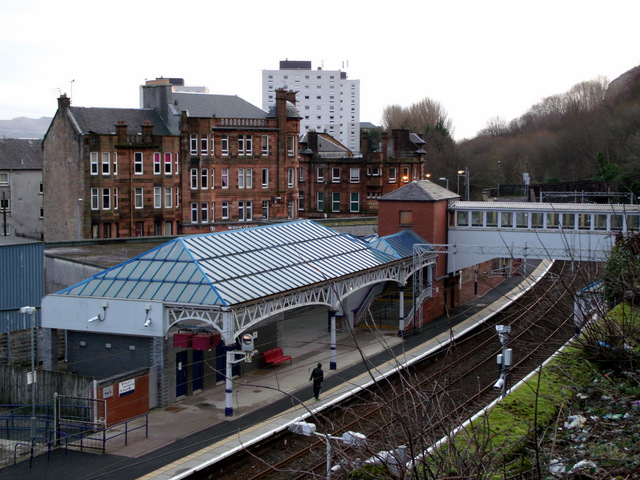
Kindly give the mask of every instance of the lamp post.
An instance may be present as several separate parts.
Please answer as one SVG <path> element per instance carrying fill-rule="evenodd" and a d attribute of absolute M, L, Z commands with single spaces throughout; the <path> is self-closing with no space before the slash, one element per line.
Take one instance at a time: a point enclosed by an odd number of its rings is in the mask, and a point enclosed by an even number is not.
<path fill-rule="evenodd" d="M 314 435 L 325 438 L 327 449 L 326 467 L 327 465 L 326 478 L 331 479 L 331 440 L 338 440 L 343 442 L 344 444 L 354 446 L 366 444 L 366 436 L 360 433 L 350 431 L 346 432 L 340 437 L 332 436 L 328 434 L 316 432 L 316 424 L 301 421 L 303 422 L 295 422 L 289 426 L 289 431 L 298 434 L 308 436 Z"/>
<path fill-rule="evenodd" d="M 22 314 L 31 316 L 30 326 L 31 336 L 30 334 L 31 342 L 31 366 L 30 379 L 28 375 L 28 382 L 31 386 L 31 401 L 32 405 L 31 428 L 31 438 L 33 439 L 36 435 L 36 426 L 35 403 L 35 384 L 36 380 L 35 365 L 35 355 L 34 332 L 33 320 L 36 308 L 32 306 L 24 306 L 19 310 Z"/>
<path fill-rule="evenodd" d="M 469 199 L 470 194 L 469 189 L 469 171 L 467 167 L 466 166 L 464 170 L 458 170 L 457 173 L 458 182 L 457 183 L 457 193 L 460 194 L 460 177 L 464 177 L 464 186 L 465 190 L 464 194 L 464 198 L 467 202 Z"/>
<path fill-rule="evenodd" d="M 446 183 L 446 187 L 445 187 L 448 191 L 449 187 L 449 182 L 448 178 L 442 177 L 439 178 L 440 181 L 445 181 Z"/>

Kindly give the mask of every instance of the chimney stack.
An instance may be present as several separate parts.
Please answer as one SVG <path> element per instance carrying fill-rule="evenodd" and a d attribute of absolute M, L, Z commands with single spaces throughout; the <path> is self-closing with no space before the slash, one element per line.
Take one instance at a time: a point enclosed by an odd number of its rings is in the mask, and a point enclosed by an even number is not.
<path fill-rule="evenodd" d="M 66 93 L 61 95 L 58 99 L 58 109 L 60 110 L 64 110 L 70 107 L 71 103 L 71 101 L 69 97 L 67 97 Z"/>
<path fill-rule="evenodd" d="M 125 121 L 119 120 L 115 126 L 116 130 L 116 132 L 117 142 L 123 144 L 121 143 L 126 143 L 127 127 L 127 125 Z"/>

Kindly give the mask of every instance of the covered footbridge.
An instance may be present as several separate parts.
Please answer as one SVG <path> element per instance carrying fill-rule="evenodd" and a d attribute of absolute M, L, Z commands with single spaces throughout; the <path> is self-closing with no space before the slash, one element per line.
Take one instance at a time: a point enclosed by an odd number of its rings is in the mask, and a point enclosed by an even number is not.
<path fill-rule="evenodd" d="M 453 272 L 494 258 L 553 259 L 575 261 L 606 261 L 617 234 L 638 231 L 640 226 L 640 206 L 625 204 L 595 204 L 456 201 L 449 206 L 448 244 L 438 247 L 447 253 L 447 272 Z"/>
<path fill-rule="evenodd" d="M 172 350 L 171 337 L 183 328 L 196 326 L 211 332 L 220 339 L 225 353 L 225 365 L 218 364 L 217 370 L 226 371 L 226 415 L 232 415 L 232 386 L 233 366 L 255 354 L 252 330 L 261 322 L 285 311 L 312 305 L 327 306 L 331 354 L 330 369 L 336 369 L 336 315 L 339 311 L 350 321 L 354 311 L 365 302 L 370 289 L 377 284 L 390 281 L 404 285 L 416 268 L 427 269 L 426 290 L 430 292 L 431 271 L 437 260 L 437 254 L 423 255 L 420 266 L 415 264 L 412 253 L 414 245 L 424 245 L 427 241 L 408 230 L 367 243 L 353 236 L 342 234 L 311 221 L 299 221 L 290 223 L 178 238 L 44 299 L 42 304 L 43 326 L 48 329 L 62 329 L 70 332 L 70 356 L 83 355 L 82 367 L 95 376 L 113 376 L 114 363 L 101 360 L 101 352 L 90 350 L 93 344 L 102 345 L 107 338 L 111 349 L 120 341 L 129 344 L 128 368 L 160 366 L 158 385 L 162 405 L 173 402 L 176 383 L 170 373 L 172 368 L 181 371 L 180 350 Z M 244 349 L 239 339 L 249 334 Z M 84 350 L 75 353 L 80 344 Z M 132 339 L 138 339 L 139 349 Z"/>

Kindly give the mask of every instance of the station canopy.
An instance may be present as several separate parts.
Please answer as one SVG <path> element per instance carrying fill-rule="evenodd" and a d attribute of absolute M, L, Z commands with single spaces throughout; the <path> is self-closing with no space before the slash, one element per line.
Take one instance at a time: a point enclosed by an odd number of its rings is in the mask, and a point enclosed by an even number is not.
<path fill-rule="evenodd" d="M 380 267 L 410 255 L 410 243 L 427 243 L 413 232 L 387 237 L 397 237 L 390 241 L 379 240 L 370 244 L 351 235 L 340 233 L 309 220 L 176 238 L 131 260 L 102 272 L 82 282 L 61 291 L 55 295 L 158 301 L 168 303 L 217 306 L 231 306 L 309 286 Z"/>

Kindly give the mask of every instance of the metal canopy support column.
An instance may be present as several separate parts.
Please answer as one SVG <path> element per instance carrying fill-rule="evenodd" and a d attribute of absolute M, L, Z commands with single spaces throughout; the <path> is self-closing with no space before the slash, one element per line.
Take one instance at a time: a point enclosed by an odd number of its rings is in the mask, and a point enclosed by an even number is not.
<path fill-rule="evenodd" d="M 399 324 L 398 335 L 403 338 L 404 335 L 405 322 L 404 301 L 404 286 L 399 287 Z"/>
<path fill-rule="evenodd" d="M 336 351 L 336 322 L 335 317 L 337 312 L 329 309 L 328 316 L 329 323 L 330 329 L 330 347 L 331 351 L 330 362 L 330 370 L 337 370 Z"/>

